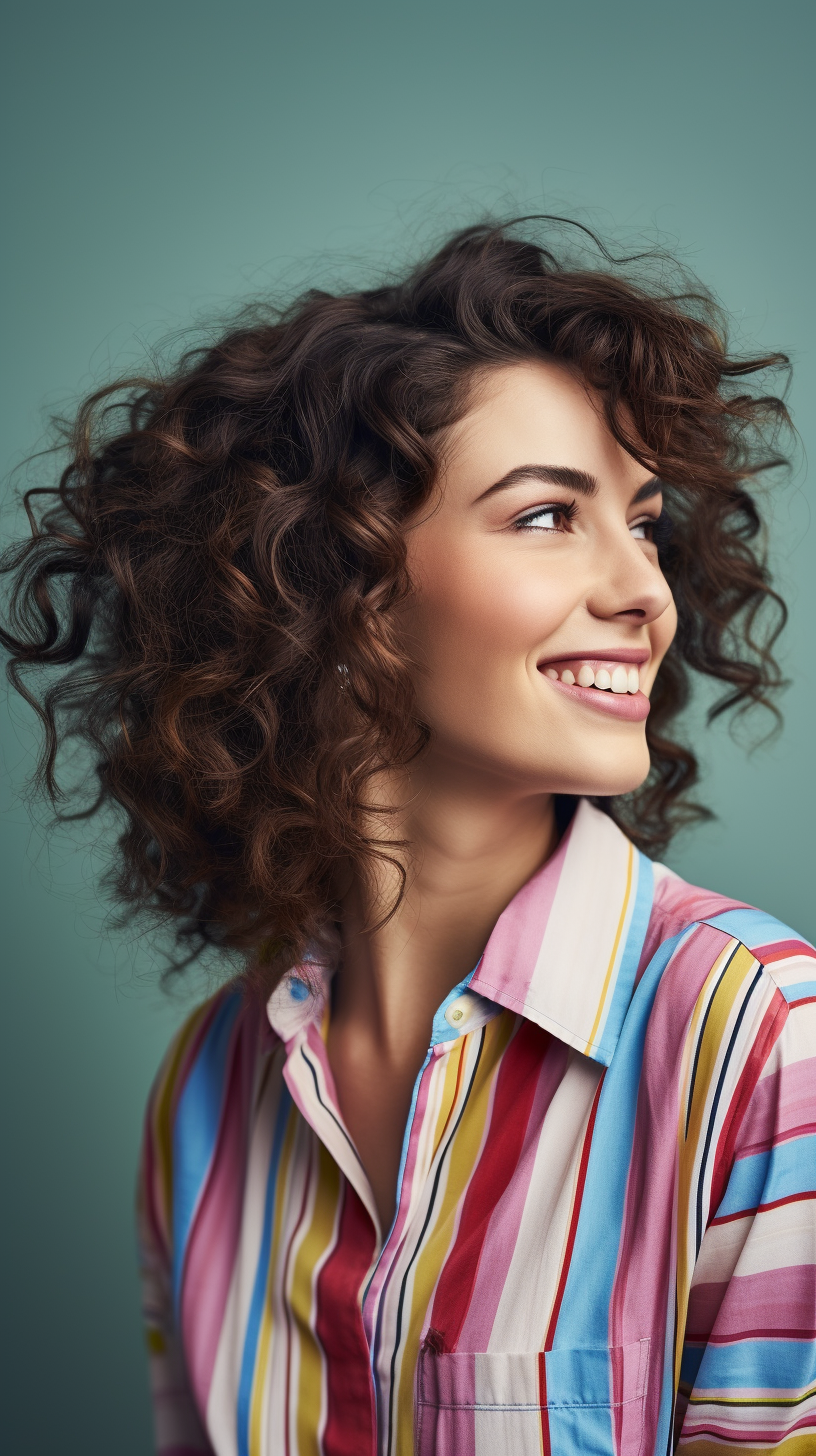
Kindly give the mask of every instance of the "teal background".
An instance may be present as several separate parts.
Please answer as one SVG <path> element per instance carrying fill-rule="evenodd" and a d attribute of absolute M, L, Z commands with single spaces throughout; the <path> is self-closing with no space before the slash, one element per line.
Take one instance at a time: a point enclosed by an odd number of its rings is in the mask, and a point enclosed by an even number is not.
<path fill-rule="evenodd" d="M 163 337 L 246 296 L 339 276 L 356 283 L 486 208 L 567 211 L 629 240 L 661 238 L 713 286 L 751 347 L 787 349 L 796 363 L 791 403 L 803 445 L 794 477 L 771 497 L 774 558 L 793 613 L 784 648 L 793 685 L 784 699 L 788 728 L 776 744 L 749 757 L 720 729 L 697 736 L 707 768 L 705 791 L 720 819 L 679 844 L 670 861 L 688 877 L 751 900 L 814 936 L 814 550 L 805 455 L 814 433 L 813 120 L 814 7 L 805 0 L 685 0 L 684 4 L 472 0 L 282 5 L 179 0 L 58 4 L 19 1 L 6 7 L 4 75 L 3 452 L 7 475 L 41 440 L 47 414 L 136 362 Z M 134 1270 L 131 1199 L 141 1109 L 158 1057 L 189 1000 L 159 992 L 157 951 L 143 938 L 105 928 L 106 907 L 95 885 L 106 841 L 84 827 L 45 836 L 45 809 L 27 809 L 20 795 L 35 743 L 30 714 L 16 702 L 3 722 L 2 1108 L 4 1116 L 2 1433 L 4 1449 L 18 1456 L 136 1456 L 152 1449 Z"/>

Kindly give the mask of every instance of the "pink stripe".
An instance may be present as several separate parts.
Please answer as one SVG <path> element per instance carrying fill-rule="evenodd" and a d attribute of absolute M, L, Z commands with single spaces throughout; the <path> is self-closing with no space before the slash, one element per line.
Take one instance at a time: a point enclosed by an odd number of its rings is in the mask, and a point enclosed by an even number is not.
<path fill-rule="evenodd" d="M 675 1249 L 674 1198 L 681 1073 L 687 1031 L 696 1001 L 710 969 L 730 937 L 724 932 L 702 924 L 682 945 L 667 966 L 657 991 L 645 1041 L 618 1264 L 610 1306 L 610 1346 L 629 1345 L 649 1333 L 653 1357 L 659 1361 L 664 1342 L 668 1307 L 673 1290 Z M 661 1380 L 649 1380 L 644 1409 L 644 1446 L 648 1448 L 656 1436 Z M 638 1416 L 632 1407 L 618 1406 L 618 1450 L 637 1449 L 630 1423 Z M 617 1380 L 615 1400 L 622 1399 Z"/>
<path fill-rule="evenodd" d="M 787 1065 L 762 1079 L 756 1086 L 741 1127 L 736 1149 L 736 1156 L 743 1157 L 768 1149 L 777 1141 L 813 1129 L 813 1089 L 816 1084 L 816 1058 L 811 1057 Z"/>
<path fill-rule="evenodd" d="M 729 1281 L 712 1282 L 697 1284 L 690 1289 L 685 1337 L 686 1343 L 705 1344 L 714 1325 L 722 1303 L 729 1286 Z"/>
<path fill-rule="evenodd" d="M 752 951 L 758 959 L 765 963 L 771 963 L 784 959 L 789 959 L 793 957 L 803 957 L 816 958 L 816 949 L 806 942 L 799 940 L 781 940 L 766 946 L 752 947 Z"/>
<path fill-rule="evenodd" d="M 816 1266 L 805 1264 L 772 1269 L 749 1275 L 733 1276 L 726 1290 L 719 1284 L 699 1285 L 693 1291 L 689 1306 L 688 1338 L 695 1340 L 706 1338 L 716 1343 L 759 1336 L 759 1330 L 766 1337 L 809 1338 L 816 1323 Z M 717 1321 L 706 1326 L 706 1318 L 713 1308 L 719 1290 Z M 777 1257 L 784 1258 L 784 1248 L 779 1248 Z"/>
<path fill-rule="evenodd" d="M 565 1043 L 552 1039 L 544 1057 L 522 1151 L 512 1180 L 492 1217 L 483 1247 L 476 1289 L 458 1341 L 459 1346 L 468 1351 L 486 1351 L 510 1266 L 516 1253 L 519 1232 L 545 1115 L 563 1077 L 570 1053 Z"/>
<path fill-rule="evenodd" d="M 547 924 L 558 887 L 571 835 L 571 825 L 555 853 L 517 894 L 500 916 L 489 939 L 481 961 L 470 984 L 471 989 L 492 999 L 497 999 L 497 992 L 506 996 L 508 1003 L 517 1007 L 523 1004 L 530 986 Z"/>
<path fill-rule="evenodd" d="M 417 1456 L 465 1456 L 475 1450 L 475 1412 L 471 1408 L 476 1402 L 476 1360 L 473 1352 L 439 1355 L 426 1347 L 420 1351 L 417 1369 L 417 1431 L 416 1448 Z"/>
<path fill-rule="evenodd" d="M 222 1103 L 222 1116 L 214 1157 L 188 1242 L 181 1299 L 181 1322 L 184 1348 L 191 1383 L 200 1412 L 206 1412 L 210 1386 L 232 1274 L 240 1229 L 253 1071 L 258 1037 L 257 1010 L 245 1004 L 238 1013 L 231 1038 Z"/>
<path fill-rule="evenodd" d="M 662 943 L 697 921 L 710 918 L 732 909 L 751 908 L 740 902 L 690 884 L 667 874 L 656 883 L 652 911 L 638 969 L 637 980 Z"/>

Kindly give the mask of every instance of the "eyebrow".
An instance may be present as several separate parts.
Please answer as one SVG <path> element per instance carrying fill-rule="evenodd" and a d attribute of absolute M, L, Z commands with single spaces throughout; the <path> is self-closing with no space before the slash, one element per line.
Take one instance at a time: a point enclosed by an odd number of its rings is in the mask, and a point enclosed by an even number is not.
<path fill-rule="evenodd" d="M 531 479 L 573 490 L 587 497 L 593 496 L 598 491 L 598 479 L 588 472 L 568 466 L 554 466 L 539 464 L 526 464 L 512 469 L 477 498 L 482 501 L 496 492 Z M 652 476 L 640 487 L 633 498 L 632 504 L 639 503 L 660 492 L 663 487 L 659 478 Z"/>

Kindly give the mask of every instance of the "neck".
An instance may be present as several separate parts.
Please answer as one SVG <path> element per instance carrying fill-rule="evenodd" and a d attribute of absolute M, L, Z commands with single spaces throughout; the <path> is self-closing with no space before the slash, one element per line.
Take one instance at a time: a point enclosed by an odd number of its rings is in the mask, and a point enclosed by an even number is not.
<path fill-rule="evenodd" d="M 400 878 L 394 866 L 381 866 L 375 883 L 354 883 L 343 906 L 343 962 L 336 990 L 335 1017 L 366 1031 L 395 1065 L 418 1058 L 427 1048 L 434 1011 L 450 990 L 474 968 L 500 912 L 554 849 L 557 838 L 552 795 L 524 793 L 430 756 L 404 780 L 387 785 L 387 801 L 404 805 L 388 826 L 388 837 L 404 840 L 410 847 L 399 856 L 407 875 L 406 891 L 396 912 L 379 929 L 370 930 L 394 901 Z"/>

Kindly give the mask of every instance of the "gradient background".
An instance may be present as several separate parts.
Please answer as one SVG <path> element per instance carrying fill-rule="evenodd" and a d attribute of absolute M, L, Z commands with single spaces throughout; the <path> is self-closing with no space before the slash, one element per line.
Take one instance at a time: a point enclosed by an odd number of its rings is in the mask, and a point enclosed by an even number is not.
<path fill-rule="evenodd" d="M 705 790 L 720 819 L 679 844 L 670 861 L 687 877 L 756 902 L 814 938 L 814 548 L 803 454 L 813 437 L 814 358 L 812 65 L 816 11 L 809 0 L 685 0 L 685 4 L 458 0 L 330 4 L 144 0 L 140 2 L 9 4 L 5 52 L 5 353 L 2 389 L 4 478 L 42 439 L 46 417 L 113 373 L 127 371 L 157 340 L 246 296 L 337 276 L 357 282 L 483 208 L 568 211 L 626 240 L 661 237 L 719 293 L 750 347 L 787 349 L 796 367 L 791 403 L 804 446 L 792 481 L 773 490 L 773 546 L 779 579 L 794 609 L 784 649 L 794 684 L 784 699 L 788 728 L 777 744 L 748 758 L 721 727 L 698 738 L 707 769 Z M 13 1456 L 134 1456 L 152 1449 L 134 1270 L 131 1201 L 141 1109 L 156 1062 L 188 1001 L 157 990 L 157 954 L 145 940 L 108 930 L 95 878 L 105 854 L 99 829 L 44 835 L 45 810 L 28 811 L 20 796 L 34 741 L 31 716 L 16 702 L 3 722 L 3 970 L 4 1258 L 2 1439 Z"/>

